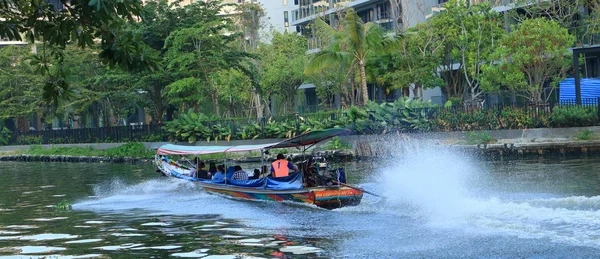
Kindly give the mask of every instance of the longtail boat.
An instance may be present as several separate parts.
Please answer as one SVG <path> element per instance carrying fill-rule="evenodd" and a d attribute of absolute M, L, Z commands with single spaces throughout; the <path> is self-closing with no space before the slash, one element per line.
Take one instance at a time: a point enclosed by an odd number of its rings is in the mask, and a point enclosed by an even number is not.
<path fill-rule="evenodd" d="M 268 200 L 281 202 L 286 201 L 305 203 L 328 209 L 333 209 L 348 206 L 355 206 L 359 204 L 363 195 L 363 189 L 347 184 L 344 169 L 340 168 L 330 170 L 326 167 L 326 163 L 317 163 L 311 158 L 299 164 L 299 171 L 291 173 L 285 177 L 275 177 L 265 176 L 250 180 L 234 180 L 230 178 L 233 173 L 233 167 L 228 167 L 226 175 L 223 180 L 200 179 L 193 176 L 194 165 L 190 162 L 186 163 L 172 160 L 172 156 L 189 156 L 222 153 L 224 155 L 234 152 L 261 151 L 263 158 L 268 154 L 268 150 L 276 148 L 285 148 L 302 147 L 304 151 L 311 146 L 335 136 L 348 133 L 347 129 L 334 128 L 325 130 L 314 130 L 292 138 L 278 142 L 265 144 L 228 146 L 189 146 L 169 144 L 164 145 L 159 148 L 155 157 L 155 164 L 159 172 L 165 176 L 183 179 L 193 182 L 207 191 L 250 200 Z M 262 166 L 263 170 L 268 167 Z M 263 171 L 262 174 L 269 173 Z"/>

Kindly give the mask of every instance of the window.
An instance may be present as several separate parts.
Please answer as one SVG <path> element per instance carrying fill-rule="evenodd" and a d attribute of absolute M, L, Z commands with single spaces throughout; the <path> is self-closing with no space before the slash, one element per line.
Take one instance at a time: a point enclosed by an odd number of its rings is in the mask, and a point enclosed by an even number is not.
<path fill-rule="evenodd" d="M 286 6 L 288 5 L 288 0 L 283 0 L 283 5 Z"/>
<path fill-rule="evenodd" d="M 286 23 L 290 22 L 289 21 L 288 11 L 284 11 L 284 22 Z"/>

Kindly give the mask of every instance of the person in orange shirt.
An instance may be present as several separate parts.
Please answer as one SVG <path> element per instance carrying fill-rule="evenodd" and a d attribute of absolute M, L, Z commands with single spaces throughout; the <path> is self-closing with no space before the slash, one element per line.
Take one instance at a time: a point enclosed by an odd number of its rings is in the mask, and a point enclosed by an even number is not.
<path fill-rule="evenodd" d="M 289 176 L 289 170 L 297 171 L 298 170 L 296 166 L 291 163 L 290 161 L 286 160 L 283 154 L 278 154 L 277 156 L 277 160 L 274 161 L 271 165 L 271 172 L 273 177 L 282 177 Z"/>

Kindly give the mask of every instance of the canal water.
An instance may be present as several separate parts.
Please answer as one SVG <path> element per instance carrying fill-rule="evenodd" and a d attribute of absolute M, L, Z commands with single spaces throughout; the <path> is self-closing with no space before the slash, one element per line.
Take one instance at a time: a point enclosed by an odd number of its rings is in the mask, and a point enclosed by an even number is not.
<path fill-rule="evenodd" d="M 235 200 L 207 193 L 190 183 L 160 177 L 148 163 L 139 165 L 90 163 L 0 162 L 0 258 L 309 258 L 598 258 L 600 254 L 600 158 L 504 161 L 484 162 L 451 151 L 424 147 L 405 151 L 399 156 L 371 161 L 357 161 L 338 164 L 346 167 L 350 181 L 385 197 L 366 195 L 360 205 L 330 211 L 305 205 Z M 74 209 L 60 212 L 54 207 L 63 200 L 70 201 Z"/>

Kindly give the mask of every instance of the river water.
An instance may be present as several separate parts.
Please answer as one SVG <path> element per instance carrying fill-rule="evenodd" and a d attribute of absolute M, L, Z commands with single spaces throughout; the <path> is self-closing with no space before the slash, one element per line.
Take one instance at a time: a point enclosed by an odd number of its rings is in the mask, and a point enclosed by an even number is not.
<path fill-rule="evenodd" d="M 188 182 L 160 177 L 150 165 L 22 162 L 0 162 L 0 258 L 246 258 L 599 258 L 600 251 L 600 158 L 500 161 L 491 162 L 477 161 L 467 156 L 436 148 L 417 148 L 396 158 L 342 163 L 347 169 L 350 181 L 387 198 L 381 198 L 366 194 L 361 205 L 329 211 L 305 205 L 235 200 L 207 193 Z M 53 207 L 63 200 L 72 201 L 73 210 L 59 212 Z"/>

